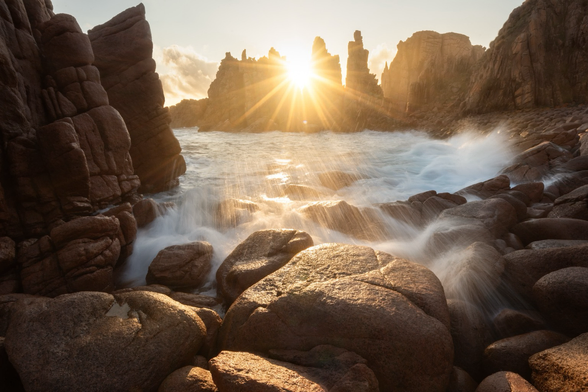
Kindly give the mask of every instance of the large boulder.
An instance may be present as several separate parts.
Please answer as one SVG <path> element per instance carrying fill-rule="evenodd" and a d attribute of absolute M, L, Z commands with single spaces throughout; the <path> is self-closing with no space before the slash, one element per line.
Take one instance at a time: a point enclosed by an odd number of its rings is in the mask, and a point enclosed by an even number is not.
<path fill-rule="evenodd" d="M 323 391 L 374 392 L 379 391 L 378 382 L 374 374 L 366 365 L 366 360 L 356 354 L 334 347 L 322 346 L 314 349 L 309 352 L 296 352 L 274 353 L 274 355 L 286 357 L 295 363 L 291 363 L 281 360 L 266 358 L 251 353 L 224 351 L 210 361 L 210 367 L 213 378 L 220 392 L 234 392 L 265 391 L 269 392 L 306 391 L 325 392 Z"/>
<path fill-rule="evenodd" d="M 547 217 L 551 218 L 568 218 L 588 220 L 588 185 L 584 185 L 567 194 L 556 199 L 554 207 Z"/>
<path fill-rule="evenodd" d="M 456 192 L 459 195 L 472 195 L 480 198 L 485 199 L 503 192 L 510 190 L 510 180 L 508 176 L 504 175 L 500 175 L 492 179 L 482 182 L 471 185 Z"/>
<path fill-rule="evenodd" d="M 218 350 L 244 351 L 266 353 L 273 349 L 293 349 L 305 351 L 320 345 L 334 345 L 355 352 L 366 359 L 377 377 L 382 390 L 404 389 L 411 390 L 446 391 L 453 363 L 453 346 L 449 330 L 450 324 L 446 301 L 441 284 L 432 272 L 421 266 L 366 247 L 332 244 L 325 244 L 302 251 L 285 266 L 252 286 L 236 300 L 226 314 L 218 339 Z"/>
<path fill-rule="evenodd" d="M 473 201 L 463 205 L 445 210 L 441 214 L 439 219 L 460 219 L 479 220 L 494 236 L 499 237 L 504 234 L 513 226 L 518 222 L 516 211 L 512 205 L 506 201 L 501 199 L 486 199 L 488 200 Z"/>
<path fill-rule="evenodd" d="M 264 230 L 253 233 L 247 239 L 234 249 L 232 253 L 225 259 L 217 271 L 216 276 L 219 292 L 229 305 L 245 290 L 260 280 L 283 266 L 298 253 L 314 245 L 312 238 L 305 232 L 289 229 L 281 230 Z"/>
<path fill-rule="evenodd" d="M 536 312 L 522 311 L 511 309 L 504 309 L 494 316 L 492 321 L 495 331 L 499 334 L 500 338 L 506 338 L 524 334 L 535 331 L 547 329 L 545 323 Z"/>
<path fill-rule="evenodd" d="M 530 182 L 542 180 L 547 175 L 556 167 L 566 162 L 572 158 L 572 154 L 563 148 L 551 142 L 546 141 L 534 147 L 530 148 L 517 156 L 514 164 L 503 170 L 503 173 L 507 175 L 512 182 Z"/>
<path fill-rule="evenodd" d="M 559 330 L 571 336 L 575 336 L 588 331 L 588 268 L 584 267 L 571 267 L 561 269 L 546 275 L 537 281 L 533 287 L 533 297 L 538 308 L 551 325 L 555 327 Z"/>
<path fill-rule="evenodd" d="M 146 280 L 148 284 L 152 284 L 157 283 L 171 287 L 177 288 L 188 287 L 197 287 L 205 282 L 208 273 L 211 269 L 211 263 L 213 251 L 212 245 L 206 242 L 199 241 L 186 244 L 170 246 L 160 251 L 150 265 L 147 272 Z"/>
<path fill-rule="evenodd" d="M 533 355 L 529 360 L 529 364 L 532 370 L 532 375 L 533 383 L 541 392 L 572 392 L 585 390 L 588 377 L 588 366 L 586 366 L 588 358 L 588 334 L 583 334 L 565 344 L 554 347 Z"/>
<path fill-rule="evenodd" d="M 139 291 L 113 295 L 103 293 L 87 292 L 61 296 L 55 299 L 42 298 L 21 300 L 17 305 L 11 316 L 5 343 L 9 359 L 18 372 L 27 391 L 45 391 L 49 390 L 70 391 L 134 390 L 155 391 L 164 379 L 176 369 L 189 363 L 200 347 L 206 333 L 203 323 L 192 309 L 176 302 L 163 295 Z"/>
<path fill-rule="evenodd" d="M 529 357 L 537 353 L 552 347 L 565 343 L 569 340 L 566 336 L 552 331 L 542 330 L 544 331 L 537 331 L 500 340 L 493 343 L 486 348 L 484 352 L 484 369 L 487 375 L 500 371 L 510 371 L 516 373 L 530 381 L 531 371 L 528 364 Z"/>

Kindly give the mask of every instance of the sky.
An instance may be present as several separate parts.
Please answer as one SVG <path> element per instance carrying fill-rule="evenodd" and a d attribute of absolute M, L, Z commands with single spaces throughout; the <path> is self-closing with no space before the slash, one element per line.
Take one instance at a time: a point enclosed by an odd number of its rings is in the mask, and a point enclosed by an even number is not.
<path fill-rule="evenodd" d="M 342 0 L 145 0 L 146 17 L 150 24 L 154 43 L 154 55 L 166 95 L 166 105 L 172 105 L 184 98 L 206 98 L 208 87 L 215 77 L 218 65 L 228 51 L 238 59 L 245 48 L 249 57 L 262 57 L 273 47 L 290 60 L 307 61 L 310 57 L 312 42 L 317 35 L 323 38 L 330 53 L 340 55 L 342 68 L 344 73 L 347 59 L 347 45 L 356 30 L 361 30 L 365 48 L 370 51 L 369 67 L 379 80 L 385 62 L 393 60 L 398 42 L 407 39 L 416 31 L 433 30 L 441 33 L 454 32 L 468 35 L 472 43 L 488 47 L 514 8 L 522 4 L 522 0 Z M 138 4 L 138 0 L 53 0 L 54 12 L 74 15 L 84 31 L 107 21 L 124 10 Z"/>

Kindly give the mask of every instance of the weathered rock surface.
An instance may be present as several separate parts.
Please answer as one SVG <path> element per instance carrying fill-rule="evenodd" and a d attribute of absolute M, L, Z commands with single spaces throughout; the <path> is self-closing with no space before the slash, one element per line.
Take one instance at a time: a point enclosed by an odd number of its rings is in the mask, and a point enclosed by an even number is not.
<path fill-rule="evenodd" d="M 298 254 L 285 266 L 246 290 L 233 304 L 226 314 L 218 339 L 218 350 L 248 351 L 266 353 L 273 349 L 308 350 L 318 345 L 331 344 L 355 352 L 366 359 L 377 377 L 382 390 L 402 389 L 444 391 L 448 384 L 453 362 L 453 347 L 449 330 L 449 315 L 441 284 L 432 272 L 423 267 L 365 247 L 347 245 L 325 244 L 308 249 Z M 425 351 L 415 350 L 415 347 L 427 347 Z"/>
<path fill-rule="evenodd" d="M 219 292 L 229 305 L 245 290 L 266 276 L 274 272 L 285 265 L 288 261 L 298 253 L 314 245 L 312 238 L 305 232 L 285 229 L 281 230 L 264 230 L 253 233 L 243 242 L 236 247 L 233 251 L 223 262 L 217 271 L 216 276 Z"/>
<path fill-rule="evenodd" d="M 551 239 L 568 240 L 588 240 L 588 224 L 585 220 L 566 218 L 546 218 L 542 219 L 534 219 L 522 222 L 513 227 L 511 231 L 518 236 L 525 245 L 538 241 Z"/>
<path fill-rule="evenodd" d="M 163 107 L 165 100 L 161 83 L 155 69 L 156 65 L 152 57 L 153 46 L 149 24 L 145 19 L 145 7 L 141 4 L 123 12 L 104 24 L 95 27 L 88 32 L 95 58 L 95 65 L 100 71 L 103 85 L 107 91 L 110 104 L 119 111 L 127 125 L 132 143 L 130 151 L 135 172 L 141 180 L 142 191 L 155 192 L 171 188 L 177 184 L 177 178 L 186 171 L 184 159 L 180 154 L 181 148 L 170 127 L 171 120 L 168 110 Z"/>
<path fill-rule="evenodd" d="M 31 239 L 18 244 L 18 262 L 22 287 L 25 293 L 51 296 L 80 291 L 111 291 L 113 287 L 113 271 L 119 259 L 121 248 L 119 237 L 121 232 L 120 223 L 116 217 L 95 216 L 79 218 L 58 226 L 51 231 L 50 236 L 45 236 L 39 239 Z"/>
<path fill-rule="evenodd" d="M 531 376 L 531 370 L 528 363 L 530 356 L 547 349 L 568 342 L 569 338 L 558 333 L 544 330 L 545 331 L 537 331 L 500 340 L 493 343 L 486 348 L 484 352 L 484 369 L 487 374 L 491 374 L 501 371 L 510 371 L 518 374 L 524 378 L 530 380 Z"/>
<path fill-rule="evenodd" d="M 512 205 L 506 201 L 501 199 L 486 199 L 488 200 L 475 201 L 456 207 L 445 210 L 440 214 L 440 219 L 458 219 L 476 220 L 482 223 L 494 236 L 499 238 L 518 222 L 517 218 L 516 211 Z"/>
<path fill-rule="evenodd" d="M 320 346 L 308 352 L 278 352 L 276 356 L 284 356 L 295 363 L 285 362 L 281 360 L 265 358 L 254 354 L 238 352 L 224 351 L 210 361 L 210 367 L 213 378 L 218 387 L 220 392 L 257 391 L 307 391 L 374 392 L 379 391 L 378 382 L 374 374 L 366 365 L 366 361 L 358 355 L 339 348 L 324 346 Z"/>
<path fill-rule="evenodd" d="M 185 366 L 170 374 L 159 387 L 158 392 L 218 392 L 218 388 L 216 386 L 209 371 L 199 367 Z"/>
<path fill-rule="evenodd" d="M 146 278 L 148 284 L 158 283 L 164 285 L 175 288 L 197 287 L 205 282 L 208 273 L 212 267 L 211 263 L 213 251 L 212 245 L 206 242 L 197 241 L 191 243 L 179 245 L 174 245 L 161 250 L 150 264 Z"/>
<path fill-rule="evenodd" d="M 513 165 L 506 168 L 501 172 L 508 176 L 512 182 L 520 183 L 521 182 L 527 182 L 540 181 L 556 167 L 566 162 L 572 158 L 572 154 L 561 147 L 551 142 L 547 141 L 532 147 L 515 157 Z"/>
<path fill-rule="evenodd" d="M 566 392 L 581 391 L 586 389 L 588 377 L 588 368 L 586 364 L 588 360 L 588 334 L 583 334 L 565 344 L 554 347 L 536 354 L 530 358 L 529 363 L 532 370 L 532 375 L 533 383 L 541 392 Z"/>
<path fill-rule="evenodd" d="M 18 304 L 11 317 L 5 342 L 10 362 L 15 366 L 27 391 L 42 391 L 51 390 L 72 391 L 135 390 L 156 391 L 160 383 L 173 371 L 189 362 L 199 349 L 206 332 L 203 324 L 194 311 L 160 294 L 139 292 L 111 295 L 103 293 L 86 292 L 62 296 L 55 299 L 27 299 Z"/>
<path fill-rule="evenodd" d="M 545 322 L 541 320 L 540 316 L 536 313 L 519 311 L 512 309 L 504 309 L 494 317 L 492 321 L 495 329 L 502 338 L 506 338 L 524 334 L 539 330 L 545 330 L 546 326 Z"/>
<path fill-rule="evenodd" d="M 451 108 L 454 104 L 458 106 L 464 98 L 469 84 L 469 79 L 476 63 L 486 50 L 480 46 L 473 46 L 467 36 L 461 34 L 451 33 L 442 34 L 432 31 L 421 31 L 414 34 L 405 41 L 400 41 L 397 47 L 398 51 L 390 66 L 384 69 L 381 82 L 384 96 L 391 101 L 395 108 L 401 111 L 415 111 L 428 105 L 432 108 L 443 109 Z"/>
<path fill-rule="evenodd" d="M 363 38 L 360 31 L 356 30 L 354 33 L 354 41 L 350 41 L 348 45 L 348 52 L 349 56 L 347 61 L 346 88 L 356 92 L 356 93 L 375 96 L 383 96 L 382 90 L 374 74 L 370 74 L 368 66 L 368 61 L 369 51 L 363 48 Z"/>
<path fill-rule="evenodd" d="M 554 207 L 548 215 L 549 218 L 567 218 L 588 220 L 588 185 L 584 185 L 567 194 L 556 199 Z"/>
<path fill-rule="evenodd" d="M 584 267 L 570 267 L 560 269 L 554 272 L 547 274 L 537 281 L 533 287 L 533 297 L 538 308 L 551 325 L 570 336 L 574 336 L 588 331 L 588 268 Z"/>
<path fill-rule="evenodd" d="M 538 392 L 536 388 L 518 374 L 506 371 L 501 371 L 487 377 L 483 380 L 475 391 L 476 392 Z"/>
<path fill-rule="evenodd" d="M 583 1 L 562 1 L 533 0 L 526 2 L 514 10 L 481 60 L 479 69 L 472 75 L 469 96 L 467 100 L 467 109 L 476 112 L 519 109 L 545 106 L 549 107 L 558 106 L 570 102 L 585 103 L 588 90 L 588 85 L 585 80 L 588 72 L 586 65 L 588 58 L 586 54 L 587 31 L 585 27 L 585 19 L 588 14 L 588 7 Z"/>

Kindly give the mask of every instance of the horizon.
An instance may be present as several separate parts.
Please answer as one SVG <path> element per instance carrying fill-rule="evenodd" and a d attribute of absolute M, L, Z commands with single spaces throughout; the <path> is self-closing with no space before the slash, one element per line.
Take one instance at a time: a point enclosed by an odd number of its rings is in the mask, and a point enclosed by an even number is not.
<path fill-rule="evenodd" d="M 374 0 L 358 4 L 349 0 L 335 3 L 331 0 L 318 3 L 305 0 L 296 4 L 258 0 L 255 6 L 234 0 L 196 5 L 188 0 L 171 0 L 165 3 L 148 0 L 143 2 L 146 8 L 146 17 L 151 27 L 154 45 L 154 55 L 166 97 L 166 106 L 174 105 L 184 99 L 199 99 L 207 97 L 210 84 L 215 78 L 218 66 L 228 51 L 238 59 L 244 49 L 249 57 L 259 58 L 265 56 L 272 47 L 299 67 L 304 67 L 310 60 L 312 42 L 317 35 L 323 38 L 331 54 L 340 56 L 341 70 L 345 81 L 348 42 L 353 40 L 353 32 L 358 29 L 362 32 L 365 48 L 370 51 L 368 66 L 380 83 L 384 63 L 393 61 L 398 43 L 411 37 L 415 32 L 427 30 L 442 33 L 454 32 L 468 36 L 473 45 L 481 45 L 487 48 L 514 9 L 522 4 L 522 0 L 479 1 L 475 3 L 459 0 L 440 3 L 429 0 L 384 3 Z M 75 16 L 84 32 L 109 20 L 126 9 L 138 5 L 137 1 L 123 0 L 106 0 L 98 4 L 85 0 L 53 0 L 54 11 Z M 329 17 L 336 10 L 338 18 Z"/>

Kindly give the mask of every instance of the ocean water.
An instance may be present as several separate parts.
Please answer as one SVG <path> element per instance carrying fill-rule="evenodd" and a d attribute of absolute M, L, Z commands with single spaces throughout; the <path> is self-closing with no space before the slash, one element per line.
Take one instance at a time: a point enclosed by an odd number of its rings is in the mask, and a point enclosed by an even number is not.
<path fill-rule="evenodd" d="M 361 244 L 418 262 L 425 257 L 422 249 L 430 230 L 422 230 L 397 221 L 384 214 L 378 215 L 388 234 L 385 239 L 369 241 L 324 228 L 301 214 L 300 209 L 313 202 L 342 200 L 357 207 L 375 207 L 379 204 L 403 200 L 423 191 L 454 192 L 474 183 L 492 178 L 511 162 L 513 153 L 505 136 L 498 131 L 486 135 L 464 133 L 445 140 L 434 139 L 422 132 L 381 132 L 369 131 L 347 134 L 327 132 L 308 134 L 275 132 L 248 134 L 213 132 L 200 133 L 196 128 L 174 130 L 182 146 L 187 166 L 187 173 L 180 178 L 180 186 L 174 190 L 150 196 L 161 202 L 174 202 L 176 206 L 145 228 L 139 230 L 134 251 L 120 277 L 120 283 L 128 286 L 144 284 L 148 266 L 160 250 L 171 245 L 200 240 L 209 241 L 214 247 L 213 267 L 208 284 L 200 291 L 214 293 L 214 273 L 226 256 L 242 241 L 257 230 L 287 228 L 303 230 L 311 234 L 316 244 L 331 242 Z M 360 179 L 351 185 L 335 191 L 322 185 L 319 174 L 340 171 L 356 175 Z M 241 210 L 231 226 L 218 215 L 219 203 L 234 200 L 255 207 Z M 293 185 L 307 186 L 313 194 L 303 201 L 284 192 Z"/>

